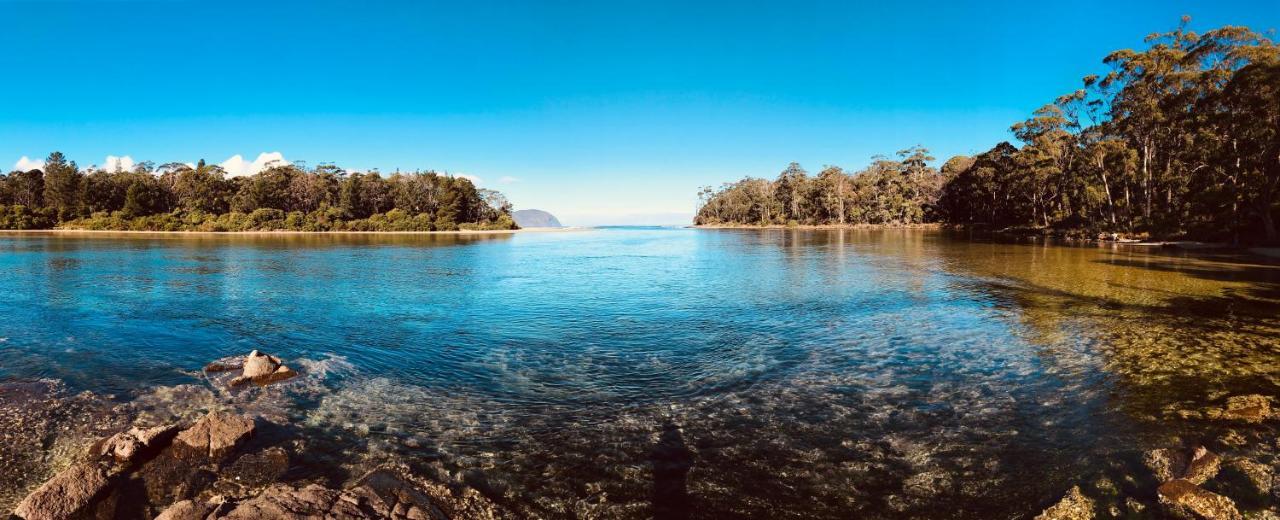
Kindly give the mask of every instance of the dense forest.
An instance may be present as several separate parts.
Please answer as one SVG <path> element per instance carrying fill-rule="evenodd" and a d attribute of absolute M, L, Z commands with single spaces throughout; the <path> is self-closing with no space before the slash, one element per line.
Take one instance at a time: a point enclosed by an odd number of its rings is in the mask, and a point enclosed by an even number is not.
<path fill-rule="evenodd" d="M 320 231 L 446 231 L 464 229 L 515 229 L 509 202 L 497 191 L 476 188 L 470 180 L 431 172 L 395 173 L 384 178 L 378 173 L 347 172 L 329 164 L 310 169 L 294 164 L 273 165 L 252 176 L 228 177 L 221 167 L 200 162 L 194 165 L 173 163 L 157 166 L 145 162 L 128 171 L 82 170 L 57 151 L 49 155 L 42 170 L 16 171 L 0 178 L 0 229 L 37 229 L 60 228 L 106 230 L 198 231 L 249 231 L 272 230 Z"/>
<path fill-rule="evenodd" d="M 919 146 L 899 152 L 894 159 L 879 157 L 866 169 L 851 174 L 832 166 L 811 177 L 794 162 L 774 180 L 751 178 L 701 191 L 696 224 L 764 225 L 903 224 L 934 222 L 995 229 L 1026 228 L 1082 234 L 1113 233 L 1170 237 L 1180 236 L 1233 241 L 1277 241 L 1278 204 L 1280 197 L 1280 49 L 1271 39 L 1243 27 L 1227 26 L 1200 34 L 1187 29 L 1188 18 L 1174 31 L 1147 36 L 1144 50 L 1117 50 L 1104 58 L 1108 73 L 1083 77 L 1083 87 L 1060 97 L 1009 129 L 1018 143 L 1002 142 L 975 157 L 953 156 L 936 169 L 927 150 Z"/>

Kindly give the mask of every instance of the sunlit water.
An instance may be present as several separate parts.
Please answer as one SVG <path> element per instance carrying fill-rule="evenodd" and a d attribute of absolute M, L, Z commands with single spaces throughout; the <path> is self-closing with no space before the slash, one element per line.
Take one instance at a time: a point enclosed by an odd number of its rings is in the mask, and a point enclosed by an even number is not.
<path fill-rule="evenodd" d="M 1180 419 L 1170 411 L 1240 392 L 1274 393 L 1280 382 L 1280 267 L 1256 258 L 1181 254 L 1158 249 L 974 242 L 927 231 L 744 231 L 668 229 L 606 229 L 574 232 L 470 236 L 351 235 L 143 236 L 0 235 L 0 382 L 47 378 L 121 402 L 210 405 L 172 389 L 179 384 L 208 385 L 198 369 L 210 360 L 261 348 L 302 366 L 306 381 L 281 386 L 269 407 L 314 440 L 289 478 L 340 481 L 385 461 L 402 461 L 422 471 L 473 486 L 521 516 L 559 518 L 1020 517 L 1050 504 L 1073 484 L 1100 474 L 1120 478 L 1143 448 L 1213 434 L 1213 426 Z"/>

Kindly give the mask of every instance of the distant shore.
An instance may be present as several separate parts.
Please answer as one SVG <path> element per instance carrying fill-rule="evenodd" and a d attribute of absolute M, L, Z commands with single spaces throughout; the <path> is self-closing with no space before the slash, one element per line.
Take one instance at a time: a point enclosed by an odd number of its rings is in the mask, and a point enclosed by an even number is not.
<path fill-rule="evenodd" d="M 511 230 L 465 230 L 443 231 L 306 231 L 284 230 L 234 231 L 181 231 L 137 230 L 103 230 L 69 229 L 0 230 L 0 234 L 10 233 L 21 234 L 88 234 L 103 235 L 124 234 L 147 235 L 485 235 L 527 233 L 542 233 L 580 231 L 589 228 L 575 227 L 552 228 L 546 227 L 536 227 Z"/>
<path fill-rule="evenodd" d="M 947 226 L 939 223 L 903 224 L 833 224 L 811 225 L 755 225 L 731 224 L 693 225 L 689 227 L 697 229 L 789 229 L 812 230 L 855 229 L 941 229 Z"/>

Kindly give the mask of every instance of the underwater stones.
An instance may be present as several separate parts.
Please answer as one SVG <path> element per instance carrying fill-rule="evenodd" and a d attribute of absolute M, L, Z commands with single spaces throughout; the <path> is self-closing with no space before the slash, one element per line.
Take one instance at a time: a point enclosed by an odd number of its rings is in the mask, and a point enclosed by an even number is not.
<path fill-rule="evenodd" d="M 1256 497 L 1267 497 L 1271 495 L 1274 479 L 1274 469 L 1270 466 L 1242 458 L 1237 458 L 1229 462 L 1224 469 L 1224 477 L 1247 489 Z"/>
<path fill-rule="evenodd" d="M 224 412 L 211 412 L 189 428 L 179 433 L 174 444 L 175 448 L 182 447 L 182 452 L 199 454 L 214 460 L 221 460 L 254 433 L 255 425 L 252 419 Z"/>
<path fill-rule="evenodd" d="M 1161 485 L 1157 490 L 1157 496 L 1160 503 L 1167 513 L 1174 517 L 1189 520 L 1242 520 L 1242 516 L 1231 499 L 1203 489 L 1187 480 L 1181 479 L 1175 479 Z"/>
<path fill-rule="evenodd" d="M 1059 502 L 1043 511 L 1040 515 L 1036 516 L 1036 520 L 1086 520 L 1094 518 L 1094 501 L 1082 494 L 1079 486 L 1074 486 Z"/>
<path fill-rule="evenodd" d="M 1267 397 L 1257 394 L 1233 396 L 1227 399 L 1225 408 L 1218 408 L 1210 409 L 1205 412 L 1205 417 L 1209 419 L 1232 421 L 1239 421 L 1249 423 L 1259 423 L 1269 418 L 1272 412 L 1270 402 Z"/>
<path fill-rule="evenodd" d="M 245 453 L 218 470 L 219 481 L 215 486 L 215 491 L 221 494 L 241 496 L 254 492 L 278 481 L 289 468 L 290 461 L 288 453 L 285 449 L 277 446 L 260 451 Z"/>
<path fill-rule="evenodd" d="M 106 470 L 97 464 L 87 462 L 74 464 L 47 481 L 24 499 L 13 512 L 16 516 L 25 520 L 49 520 L 75 518 L 110 518 L 114 516 L 113 497 L 106 496 L 111 482 Z"/>

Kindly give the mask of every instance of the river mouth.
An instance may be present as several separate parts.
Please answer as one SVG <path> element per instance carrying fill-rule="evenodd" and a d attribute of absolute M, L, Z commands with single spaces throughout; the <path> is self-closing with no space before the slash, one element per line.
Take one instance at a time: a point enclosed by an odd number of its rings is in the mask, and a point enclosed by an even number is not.
<path fill-rule="evenodd" d="M 1214 442 L 1233 431 L 1246 442 L 1235 448 L 1270 458 L 1267 429 L 1208 421 L 1190 414 L 1238 394 L 1276 395 L 1280 341 L 1280 265 L 1229 253 L 1191 256 L 1175 251 L 971 242 L 923 230 L 728 231 L 647 229 L 473 238 L 220 237 L 216 240 L 7 236 L 0 239 L 4 315 L 14 317 L 0 334 L 1 376 L 7 385 L 53 380 L 65 389 L 40 391 L 70 399 L 83 390 L 94 417 L 192 416 L 213 405 L 228 405 L 290 425 L 310 440 L 289 477 L 335 483 L 388 461 L 403 461 L 438 479 L 467 484 L 522 516 L 555 518 L 748 517 L 990 518 L 1028 515 L 1054 502 L 1070 486 L 1130 478 L 1147 448 Z M 223 397 L 199 370 L 207 361 L 260 348 L 299 364 L 305 376 L 244 401 Z M 56 466 L 59 447 L 96 434 L 81 424 L 45 441 L 37 465 Z"/>

